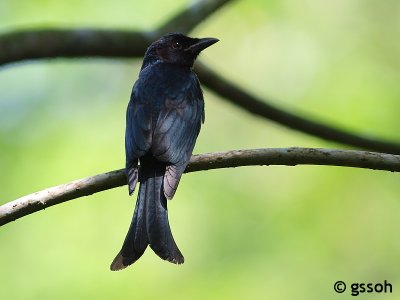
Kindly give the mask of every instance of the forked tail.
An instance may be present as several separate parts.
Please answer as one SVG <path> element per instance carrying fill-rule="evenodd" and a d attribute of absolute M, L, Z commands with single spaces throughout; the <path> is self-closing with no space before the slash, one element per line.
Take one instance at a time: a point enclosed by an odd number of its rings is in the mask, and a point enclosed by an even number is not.
<path fill-rule="evenodd" d="M 110 268 L 114 271 L 123 269 L 132 264 L 142 256 L 148 244 L 156 254 L 161 258 L 176 264 L 183 264 L 184 258 L 177 246 L 172 235 L 168 219 L 167 200 L 164 194 L 163 185 L 163 180 L 166 167 L 164 163 L 157 161 L 152 157 L 147 156 L 141 160 L 140 183 L 139 193 L 134 213 L 130 227 L 121 250 L 113 261 Z"/>

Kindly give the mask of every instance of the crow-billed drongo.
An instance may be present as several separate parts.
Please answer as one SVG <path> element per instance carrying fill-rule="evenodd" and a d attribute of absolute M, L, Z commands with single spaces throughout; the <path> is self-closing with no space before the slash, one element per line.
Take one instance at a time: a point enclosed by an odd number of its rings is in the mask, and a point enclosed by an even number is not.
<path fill-rule="evenodd" d="M 201 125 L 204 121 L 204 103 L 202 91 L 197 77 L 192 69 L 194 61 L 201 51 L 219 41 L 214 38 L 191 38 L 178 33 L 172 33 L 164 36 L 150 45 L 145 54 L 143 63 L 138 79 L 133 87 L 129 104 L 127 109 L 125 142 L 126 156 L 126 171 L 130 196 L 139 180 L 140 185 L 134 214 L 122 248 L 111 264 L 111 270 L 120 270 L 130 265 L 140 258 L 149 244 L 160 258 L 176 264 L 184 263 L 184 258 L 177 246 L 172 235 L 168 220 L 167 207 L 167 199 L 171 199 L 174 195 L 181 177 L 190 159 Z"/>

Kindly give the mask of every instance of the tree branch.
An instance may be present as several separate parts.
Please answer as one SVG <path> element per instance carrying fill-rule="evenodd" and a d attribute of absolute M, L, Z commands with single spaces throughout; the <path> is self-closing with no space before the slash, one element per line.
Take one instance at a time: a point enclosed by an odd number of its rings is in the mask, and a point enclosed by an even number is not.
<path fill-rule="evenodd" d="M 3 34 L 0 37 L 0 65 L 26 60 L 47 58 L 70 57 L 142 57 L 149 43 L 151 38 L 143 32 L 135 32 L 119 30 L 104 30 L 85 28 L 79 29 L 43 29 L 19 31 Z"/>
<path fill-rule="evenodd" d="M 244 91 L 228 81 L 203 64 L 196 64 L 196 71 L 202 83 L 221 97 L 237 106 L 251 113 L 265 118 L 295 130 L 315 136 L 323 139 L 374 151 L 396 154 L 400 154 L 400 144 L 376 139 L 359 135 L 337 128 L 328 125 L 321 122 L 315 121 L 284 110 L 277 107 Z"/>
<path fill-rule="evenodd" d="M 157 30 L 158 35 L 160 35 L 171 32 L 175 32 L 188 33 L 199 24 L 215 12 L 230 2 L 232 2 L 235 0 L 205 0 L 201 1 L 198 1 L 188 7 L 180 13 L 167 22 Z"/>
<path fill-rule="evenodd" d="M 216 153 L 211 153 L 193 156 L 185 172 L 192 172 L 206 170 L 244 166 L 267 165 L 285 165 L 292 166 L 305 164 L 308 165 L 320 165 L 341 166 L 379 170 L 384 170 L 394 172 L 400 172 L 400 155 L 395 155 L 371 152 L 348 150 L 341 150 L 306 148 L 277 148 L 275 149 L 264 149 L 238 150 Z M 90 195 L 102 191 L 125 185 L 126 179 L 124 169 L 121 169 L 73 181 L 69 183 L 49 188 L 20 198 L 0 206 L 0 226 L 32 213 L 63 202 L 77 198 Z"/>
<path fill-rule="evenodd" d="M 171 31 L 178 31 L 184 33 L 191 31 L 198 24 L 226 4 L 234 0 L 205 0 L 203 1 L 198 1 L 188 7 L 154 31 L 103 30 L 91 28 L 69 29 L 49 29 L 23 30 L 0 35 L 0 66 L 9 63 L 33 59 L 54 58 L 65 57 L 63 58 L 80 57 L 118 57 L 123 58 L 142 57 L 147 49 L 148 45 L 160 36 Z"/>
<path fill-rule="evenodd" d="M 207 17 L 212 11 L 229 2 L 228 0 L 220 0 L 215 2 L 203 1 L 178 15 L 155 32 L 134 32 L 114 30 L 79 29 L 63 29 L 27 31 L 16 32 L 0 35 L 0 66 L 8 63 L 31 59 L 63 57 L 142 57 L 149 43 L 154 40 L 154 36 L 179 27 L 182 32 L 190 31 L 196 23 Z M 233 84 L 202 64 L 197 64 L 196 69 L 202 83 L 212 91 L 234 104 L 252 113 L 293 129 L 328 140 L 374 151 L 396 154 L 400 154 L 400 144 L 359 135 L 299 116 L 295 114 L 276 107 L 263 100 L 251 95 Z M 196 19 L 187 19 L 196 11 L 201 12 Z"/>

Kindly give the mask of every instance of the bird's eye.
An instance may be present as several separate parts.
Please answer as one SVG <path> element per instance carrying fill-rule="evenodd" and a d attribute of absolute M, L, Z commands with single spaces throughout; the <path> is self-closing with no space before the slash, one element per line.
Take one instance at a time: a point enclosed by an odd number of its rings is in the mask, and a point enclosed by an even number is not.
<path fill-rule="evenodd" d="M 173 43 L 172 46 L 174 49 L 181 49 L 182 47 L 181 43 L 177 41 Z"/>

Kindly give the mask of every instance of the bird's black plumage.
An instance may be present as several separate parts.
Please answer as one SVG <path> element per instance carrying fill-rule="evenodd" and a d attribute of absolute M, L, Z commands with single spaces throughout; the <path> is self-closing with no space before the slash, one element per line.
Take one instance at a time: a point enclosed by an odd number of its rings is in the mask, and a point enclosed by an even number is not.
<path fill-rule="evenodd" d="M 164 36 L 150 45 L 146 52 L 141 70 L 138 79 L 133 87 L 130 101 L 127 108 L 125 144 L 126 154 L 126 172 L 128 180 L 129 193 L 132 194 L 138 181 L 140 182 L 138 197 L 134 213 L 130 227 L 121 250 L 111 264 L 111 270 L 119 270 L 125 268 L 139 259 L 149 245 L 158 256 L 173 263 L 180 264 L 184 262 L 184 258 L 177 246 L 172 235 L 168 220 L 167 207 L 167 199 L 171 199 L 174 195 L 182 174 L 190 159 L 201 125 L 204 120 L 204 103 L 203 96 L 197 76 L 192 70 L 193 63 L 200 52 L 219 40 L 211 38 L 198 39 L 189 37 L 176 33 L 172 33 Z"/>

